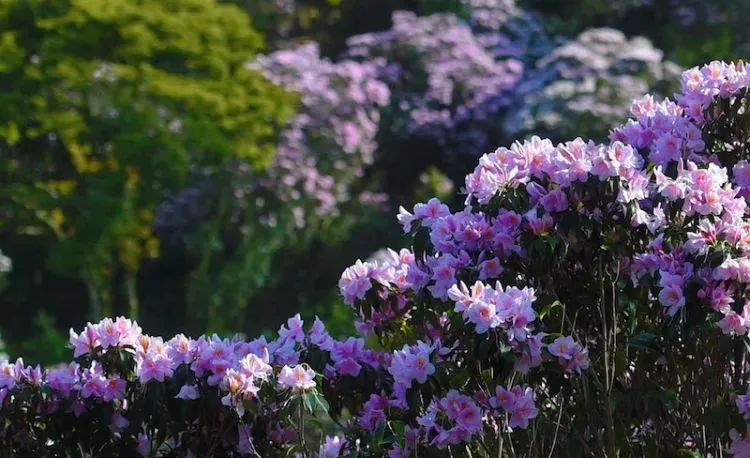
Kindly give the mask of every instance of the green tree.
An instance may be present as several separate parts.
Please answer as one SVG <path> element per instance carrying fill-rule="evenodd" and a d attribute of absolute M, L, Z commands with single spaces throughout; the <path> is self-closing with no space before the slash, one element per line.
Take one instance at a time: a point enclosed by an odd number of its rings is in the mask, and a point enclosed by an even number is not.
<path fill-rule="evenodd" d="M 33 247 L 42 252 L 45 265 L 28 268 L 23 277 L 27 284 L 44 269 L 81 280 L 87 287 L 91 316 L 121 313 L 138 316 L 135 275 L 144 258 L 157 255 L 159 242 L 150 230 L 153 210 L 168 191 L 186 185 L 189 165 L 215 169 L 230 159 L 239 158 L 261 171 L 272 157 L 277 130 L 291 112 L 294 99 L 244 65 L 263 47 L 263 37 L 251 27 L 249 16 L 238 7 L 205 0 L 5 0 L 0 3 L 0 183 L 0 245 Z M 29 301 L 17 292 L 14 297 L 19 308 L 28 308 Z"/>

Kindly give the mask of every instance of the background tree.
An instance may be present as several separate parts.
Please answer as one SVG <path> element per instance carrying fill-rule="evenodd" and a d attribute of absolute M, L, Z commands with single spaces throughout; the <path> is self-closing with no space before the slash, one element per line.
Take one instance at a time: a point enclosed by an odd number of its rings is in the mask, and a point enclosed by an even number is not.
<path fill-rule="evenodd" d="M 15 321 L 6 321 L 11 340 L 44 302 L 65 328 L 84 317 L 115 313 L 138 314 L 135 276 L 143 259 L 157 255 L 160 244 L 150 230 L 153 211 L 167 191 L 185 183 L 190 164 L 214 169 L 229 158 L 240 157 L 259 170 L 268 165 L 274 149 L 276 127 L 290 112 L 292 98 L 244 64 L 263 46 L 263 37 L 251 28 L 248 16 L 235 6 L 221 5 L 212 0 L 162 0 L 145 2 L 134 0 L 76 0 L 64 1 L 10 0 L 0 4 L 0 75 L 0 181 L 10 184 L 0 191 L 3 203 L 2 236 L 9 255 L 21 259 L 14 272 L 12 285 L 3 295 L 4 308 Z M 48 296 L 65 297 L 58 305 Z"/>

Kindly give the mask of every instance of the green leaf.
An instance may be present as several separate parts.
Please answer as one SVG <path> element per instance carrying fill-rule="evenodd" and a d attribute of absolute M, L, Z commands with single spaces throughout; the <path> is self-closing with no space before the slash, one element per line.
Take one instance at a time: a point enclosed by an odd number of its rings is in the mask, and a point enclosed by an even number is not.
<path fill-rule="evenodd" d="M 647 332 L 643 332 L 632 336 L 629 340 L 629 345 L 634 348 L 650 351 L 658 349 L 658 337 L 654 334 Z"/>
<path fill-rule="evenodd" d="M 373 433 L 373 439 L 377 444 L 382 443 L 384 436 L 386 424 L 386 422 L 381 422 L 376 428 L 374 432 Z"/>
<path fill-rule="evenodd" d="M 543 309 L 539 312 L 538 316 L 540 320 L 542 319 L 551 312 L 554 308 L 559 306 L 563 304 L 558 300 L 556 300 L 551 303 L 543 307 Z"/>
<path fill-rule="evenodd" d="M 330 409 L 330 405 L 322 394 L 318 394 L 316 393 L 315 399 L 318 407 L 322 409 L 325 413 L 328 413 Z"/>
<path fill-rule="evenodd" d="M 389 421 L 389 426 L 392 432 L 399 437 L 402 437 L 405 433 L 405 426 L 403 422 L 398 420 L 394 420 L 390 422 Z"/>
<path fill-rule="evenodd" d="M 303 403 L 306 410 L 311 414 L 313 414 L 315 410 L 316 403 L 315 394 L 313 393 L 305 393 L 302 397 Z"/>

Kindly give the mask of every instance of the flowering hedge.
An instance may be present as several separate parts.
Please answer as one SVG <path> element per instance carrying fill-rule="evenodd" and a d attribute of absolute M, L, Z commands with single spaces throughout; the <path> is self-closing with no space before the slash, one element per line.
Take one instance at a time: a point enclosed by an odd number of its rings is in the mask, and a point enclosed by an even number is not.
<path fill-rule="evenodd" d="M 75 361 L 52 370 L 25 366 L 22 360 L 0 364 L 0 447 L 11 454 L 57 456 L 73 453 L 89 456 L 274 456 L 291 453 L 325 456 L 492 456 L 508 452 L 530 456 L 664 455 L 677 453 L 750 456 L 750 440 L 743 415 L 750 415 L 746 339 L 749 331 L 750 235 L 745 197 L 750 181 L 747 116 L 750 65 L 716 62 L 684 72 L 675 101 L 646 97 L 633 103 L 631 120 L 611 132 L 611 140 L 603 145 L 578 139 L 556 145 L 537 137 L 482 156 L 476 169 L 466 177 L 466 207 L 455 212 L 435 198 L 397 216 L 414 244 L 377 262 L 356 262 L 342 274 L 339 285 L 343 298 L 357 314 L 357 330 L 364 336 L 333 340 L 319 319 L 307 329 L 298 314 L 280 328 L 277 340 L 178 336 L 169 340 L 143 335 L 137 324 L 124 318 L 106 319 L 69 335 Z"/>

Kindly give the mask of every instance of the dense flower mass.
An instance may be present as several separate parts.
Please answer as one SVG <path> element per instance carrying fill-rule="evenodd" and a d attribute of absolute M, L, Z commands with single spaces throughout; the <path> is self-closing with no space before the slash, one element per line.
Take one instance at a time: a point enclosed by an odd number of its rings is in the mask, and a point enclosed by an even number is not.
<path fill-rule="evenodd" d="M 662 52 L 652 46 L 647 39 L 640 37 L 628 39 L 618 30 L 602 28 L 586 30 L 573 40 L 558 47 L 543 57 L 524 76 L 523 81 L 514 92 L 515 100 L 504 127 L 508 135 L 512 137 L 528 133 L 561 137 L 576 134 L 586 137 L 604 139 L 608 129 L 622 121 L 623 114 L 632 100 L 648 92 L 664 93 L 679 74 L 679 69 L 675 64 L 663 60 Z"/>
<path fill-rule="evenodd" d="M 447 153 L 475 153 L 477 147 L 485 146 L 490 124 L 498 122 L 498 117 L 510 101 L 510 92 L 523 70 L 523 64 L 512 56 L 520 53 L 509 44 L 502 50 L 506 57 L 501 59 L 477 37 L 471 27 L 452 14 L 435 14 L 421 18 L 410 12 L 401 11 L 393 14 L 393 27 L 386 31 L 356 36 L 349 39 L 348 57 L 379 63 L 381 78 L 387 82 L 393 94 L 393 110 L 396 118 L 390 121 L 394 133 L 403 136 L 424 136 L 434 139 Z"/>
<path fill-rule="evenodd" d="M 137 324 L 124 318 L 106 319 L 69 335 L 75 361 L 65 366 L 44 370 L 17 361 L 0 364 L 0 419 L 7 433 L 0 435 L 0 446 L 17 453 L 45 455 L 55 451 L 129 453 L 195 456 L 358 455 L 400 457 L 450 453 L 497 456 L 508 450 L 523 450 L 529 457 L 559 454 L 658 456 L 681 451 L 749 457 L 750 439 L 742 432 L 750 418 L 746 340 L 750 331 L 750 226 L 746 218 L 749 65 L 715 62 L 683 73 L 681 92 L 661 103 L 648 96 L 632 103 L 632 119 L 612 131 L 607 144 L 576 139 L 558 144 L 536 137 L 484 155 L 465 181 L 464 208 L 453 209 L 437 198 L 400 210 L 398 220 L 412 239 L 411 248 L 387 251 L 376 260 L 355 263 L 343 272 L 338 285 L 345 303 L 354 311 L 360 337 L 333 339 L 318 318 L 308 328 L 299 314 L 287 320 L 274 340 L 177 336 L 169 340 L 145 335 Z M 323 418 L 331 418 L 336 434 L 316 434 L 314 447 L 304 429 Z"/>
<path fill-rule="evenodd" d="M 605 342 L 599 352 L 618 345 L 617 322 L 634 312 L 617 312 L 618 303 L 634 303 L 656 325 L 695 331 L 696 315 L 706 323 L 700 332 L 747 336 L 746 258 L 749 225 L 744 221 L 747 207 L 743 194 L 746 135 L 741 120 L 747 106 L 747 65 L 715 62 L 683 73 L 683 88 L 674 101 L 655 102 L 651 95 L 632 104 L 635 119 L 612 131 L 610 143 L 599 144 L 578 139 L 557 145 L 537 137 L 482 156 L 478 168 L 466 177 L 467 207 L 455 213 L 435 199 L 398 214 L 404 229 L 416 235 L 414 252 L 393 253 L 392 261 L 373 265 L 359 264 L 342 275 L 341 290 L 357 307 L 363 322 L 377 332 L 392 331 L 388 321 L 401 320 L 415 312 L 404 297 L 429 295 L 437 323 L 425 326 L 424 333 L 441 339 L 451 324 L 450 310 L 436 305 L 449 299 L 455 302 L 454 310 L 479 334 L 503 330 L 505 344 L 515 353 L 515 370 L 524 374 L 543 360 L 543 334 L 528 333 L 529 325 L 537 323 L 533 314 L 508 315 L 511 298 L 523 289 L 534 288 L 519 305 L 543 297 L 542 310 L 562 305 L 579 320 L 590 314 L 592 327 L 586 335 L 600 335 Z M 591 367 L 588 351 L 569 337 L 560 337 L 546 345 L 546 352 L 556 359 L 565 372 L 576 373 Z M 621 291 L 599 295 L 574 288 L 573 279 L 587 289 L 602 281 L 619 283 Z M 637 366 L 626 367 L 619 377 L 632 381 L 646 374 L 660 379 L 665 373 Z M 721 379 L 735 362 L 718 358 L 715 377 Z M 610 368 L 592 367 L 606 377 L 614 377 Z M 611 319 L 596 309 L 614 306 Z M 573 302 L 590 296 L 595 306 Z M 375 310 L 366 298 L 383 303 Z M 500 280 L 493 289 L 486 280 Z M 737 438 L 731 450 L 741 450 Z M 744 389 L 730 381 L 730 389 Z M 550 273 L 549 265 L 560 268 Z"/>
<path fill-rule="evenodd" d="M 309 43 L 294 49 L 279 51 L 259 59 L 250 66 L 262 70 L 270 80 L 298 94 L 300 98 L 300 109 L 283 132 L 274 162 L 270 169 L 267 185 L 270 191 L 291 206 L 297 226 L 303 226 L 308 219 L 338 215 L 340 205 L 356 197 L 352 185 L 364 174 L 364 167 L 372 163 L 376 146 L 375 140 L 380 114 L 378 109 L 390 103 L 390 89 L 378 77 L 377 66 L 373 63 L 357 63 L 353 61 L 332 62 L 320 57 L 316 43 Z M 363 204 L 372 203 L 374 196 L 366 194 L 358 196 Z"/>
<path fill-rule="evenodd" d="M 144 456 L 151 456 L 144 450 L 161 450 L 167 445 L 181 456 L 207 456 L 211 454 L 243 456 L 261 450 L 272 453 L 297 437 L 296 433 L 280 435 L 285 420 L 278 410 L 291 402 L 307 406 L 318 400 L 317 381 L 320 375 L 306 364 L 298 364 L 302 354 L 323 347 L 333 351 L 336 346 L 346 346 L 330 338 L 319 320 L 308 333 L 302 330 L 303 322 L 296 316 L 280 329 L 281 338 L 268 342 L 264 337 L 249 342 L 215 336 L 192 339 L 179 335 L 169 340 L 144 335 L 137 323 L 121 317 L 87 325 L 80 333 L 70 331 L 70 344 L 74 351 L 75 361 L 65 366 L 43 370 L 38 367 L 25 366 L 22 360 L 0 363 L 0 393 L 4 403 L 0 411 L 0 419 L 4 424 L 3 446 L 5 450 L 35 451 L 43 455 L 57 449 L 80 450 L 86 454 L 138 452 Z M 86 431 L 79 431 L 72 438 L 44 427 L 85 420 L 93 422 L 91 428 L 97 437 L 85 438 Z M 158 411 L 153 411 L 146 403 L 162 403 L 169 412 L 166 422 L 156 427 Z M 265 424 L 263 435 L 267 442 L 261 446 L 247 428 Z M 270 420 L 275 419 L 277 423 L 248 423 L 247 418 Z M 379 355 L 368 355 L 368 364 L 379 365 Z M 204 425 L 208 430 L 190 430 L 192 421 Z M 22 425 L 10 421 L 21 414 L 26 420 Z M 351 358 L 365 358 L 362 349 Z M 181 409 L 190 409 L 186 417 L 177 413 Z M 337 372 L 332 366 L 325 371 L 330 375 Z M 223 409 L 234 411 L 234 415 L 227 416 Z"/>

